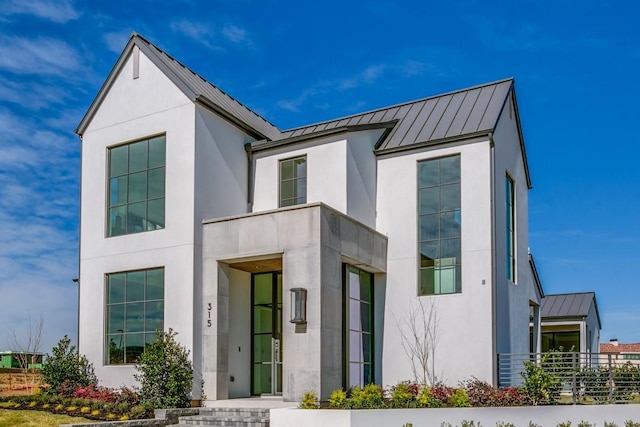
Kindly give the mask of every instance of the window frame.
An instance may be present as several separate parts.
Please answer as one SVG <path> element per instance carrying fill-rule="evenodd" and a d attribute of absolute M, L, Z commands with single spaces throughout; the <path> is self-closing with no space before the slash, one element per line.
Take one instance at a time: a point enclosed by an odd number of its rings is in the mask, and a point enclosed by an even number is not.
<path fill-rule="evenodd" d="M 307 202 L 308 164 L 308 157 L 306 153 L 305 154 L 297 155 L 296 156 L 278 159 L 278 180 L 277 184 L 278 188 L 278 208 L 294 206 L 308 203 Z M 288 162 L 294 162 L 300 159 L 304 159 L 305 167 L 305 174 L 303 178 L 298 178 L 296 175 L 292 178 L 288 178 L 287 181 L 292 181 L 295 183 L 299 180 L 304 179 L 305 184 L 305 188 L 304 201 L 299 203 L 297 201 L 298 196 L 293 198 L 294 203 L 288 204 L 283 205 L 282 185 L 283 183 L 282 171 L 283 163 Z M 292 198 L 288 198 L 285 200 L 291 200 Z M 295 174 L 295 167 L 294 169 L 294 176 Z"/>
<path fill-rule="evenodd" d="M 153 231 L 162 230 L 166 228 L 166 181 L 167 158 L 166 149 L 167 140 L 166 133 L 159 133 L 144 137 L 112 145 L 106 147 L 105 187 L 105 238 L 110 238 L 131 235 Z M 145 202 L 145 215 L 144 220 L 148 222 L 149 216 L 149 201 L 163 201 L 163 225 L 159 228 L 128 232 L 128 209 L 131 204 Z M 129 147 L 134 144 L 147 141 L 146 160 L 146 168 L 132 172 L 129 170 L 130 164 L 130 147 L 127 151 L 127 173 L 113 176 L 111 171 L 112 165 L 111 159 L 113 150 L 123 147 Z M 129 200 L 129 176 L 144 171 L 146 172 L 145 199 L 130 203 Z M 163 154 L 164 158 L 162 165 L 149 168 L 149 142 L 159 138 L 164 138 L 164 150 Z M 149 171 L 162 169 L 164 178 L 162 183 L 163 193 L 162 197 L 157 197 L 149 198 Z M 125 202 L 112 204 L 112 178 L 127 177 L 127 194 Z M 111 220 L 111 212 L 112 208 L 120 208 L 125 207 L 124 232 L 117 234 L 112 233 L 113 228 Z"/>
<path fill-rule="evenodd" d="M 516 188 L 515 181 L 508 172 L 506 173 L 505 186 L 505 226 L 506 240 L 505 255 L 506 278 L 517 285 L 517 246 L 516 223 Z"/>
<path fill-rule="evenodd" d="M 125 344 L 128 335 L 141 334 L 144 338 L 143 352 L 147 345 L 146 335 L 160 330 L 164 330 L 165 320 L 165 312 L 166 270 L 164 266 L 159 266 L 140 269 L 110 272 L 104 275 L 104 300 L 103 341 L 104 345 L 103 350 L 103 360 L 104 366 L 133 366 L 137 361 L 126 363 L 126 344 L 122 349 L 122 363 L 111 363 L 109 349 L 110 337 L 115 334 L 109 332 L 110 324 L 110 308 L 117 305 L 122 305 L 124 310 L 122 318 L 123 329 L 118 329 L 122 345 L 123 339 Z M 145 272 L 144 293 L 145 295 L 142 300 L 137 300 L 127 301 L 127 294 L 128 279 L 126 279 L 124 291 L 123 302 L 110 303 L 109 296 L 109 280 L 111 276 L 123 274 L 127 275 L 141 272 Z M 145 325 L 142 331 L 132 332 L 127 332 L 126 327 L 127 318 L 126 309 L 128 304 L 143 304 L 145 308 L 143 319 Z M 146 299 L 146 292 L 148 273 L 159 270 L 162 272 L 162 299 Z M 146 329 L 147 316 L 146 303 L 162 302 L 162 327 L 152 331 Z"/>
<path fill-rule="evenodd" d="M 462 178 L 462 156 L 460 152 L 429 158 L 421 159 L 417 160 L 416 175 L 416 220 L 417 264 L 417 296 L 426 296 L 455 295 L 462 293 Z M 435 276 L 434 279 L 434 293 L 423 292 L 422 271 L 430 267 L 422 267 L 422 253 L 421 248 L 423 243 L 428 242 L 437 242 L 438 248 L 438 252 L 442 241 L 452 241 L 457 239 L 459 242 L 459 260 L 456 260 L 453 265 L 453 292 L 435 292 Z M 453 212 L 455 217 L 455 211 L 459 211 L 459 225 L 460 229 L 459 236 L 442 238 L 440 234 L 441 221 L 439 221 L 438 235 L 438 239 L 422 239 L 421 217 L 436 213 L 440 217 L 443 213 L 448 213 Z M 438 184 L 430 186 L 421 186 L 421 165 L 425 163 L 438 161 L 458 157 L 458 175 L 456 181 L 441 183 L 440 165 L 438 165 Z M 443 211 L 440 205 L 440 187 L 458 183 L 459 204 L 457 208 L 449 209 Z M 438 210 L 433 212 L 426 213 L 422 213 L 421 206 L 421 189 L 438 188 Z M 451 265 L 436 267 L 435 262 L 432 270 L 440 272 L 446 267 L 451 267 Z M 460 275 L 458 281 L 455 275 Z M 433 258 L 439 260 L 444 258 Z M 456 287 L 459 281 L 459 288 Z"/>
<path fill-rule="evenodd" d="M 343 386 L 347 389 L 351 388 L 353 382 L 350 376 L 350 371 L 351 365 L 357 364 L 362 366 L 369 365 L 369 370 L 370 378 L 363 378 L 364 384 L 360 384 L 361 388 L 367 384 L 375 382 L 376 378 L 375 371 L 376 367 L 375 336 L 376 332 L 375 323 L 375 275 L 370 272 L 349 264 L 343 263 L 342 272 L 342 314 L 343 318 L 342 323 L 342 365 L 343 373 L 342 378 Z M 369 305 L 369 331 L 351 329 L 350 318 L 350 302 L 351 300 Z M 351 354 L 350 341 L 351 332 L 359 333 L 360 341 L 365 334 L 369 336 L 369 362 L 364 362 L 364 354 L 362 362 L 356 361 L 351 361 L 350 352 Z M 349 272 L 358 274 L 359 284 L 361 286 L 360 278 L 363 274 L 368 276 L 370 289 L 369 290 L 370 295 L 369 301 L 361 300 L 361 295 L 357 298 L 351 297 L 350 291 Z"/>

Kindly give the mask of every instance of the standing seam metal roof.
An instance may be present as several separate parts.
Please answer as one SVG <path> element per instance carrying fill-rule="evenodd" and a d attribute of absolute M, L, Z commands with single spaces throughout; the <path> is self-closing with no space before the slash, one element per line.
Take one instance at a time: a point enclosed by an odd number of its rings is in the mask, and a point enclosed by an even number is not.
<path fill-rule="evenodd" d="M 343 127 L 398 121 L 378 150 L 382 150 L 408 146 L 442 139 L 459 137 L 493 130 L 513 85 L 513 79 L 504 80 L 389 107 L 293 129 L 282 132 L 281 139 L 287 139 Z"/>
<path fill-rule="evenodd" d="M 339 131 L 381 127 L 389 129 L 375 147 L 378 152 L 392 151 L 409 148 L 416 144 L 435 143 L 483 135 L 493 131 L 501 113 L 511 94 L 514 98 L 519 133 L 520 127 L 515 98 L 513 79 L 507 79 L 346 117 L 288 130 L 284 132 L 191 70 L 156 46 L 134 32 L 128 43 L 76 130 L 79 135 L 83 134 L 131 51 L 136 46 L 181 89 L 189 99 L 211 109 L 255 137 L 278 145 Z M 523 141 L 520 135 L 528 187 L 531 188 L 531 184 Z M 256 141 L 256 147 L 265 141 Z"/>
<path fill-rule="evenodd" d="M 574 293 L 551 295 L 547 295 L 542 299 L 541 310 L 541 317 L 584 317 L 588 316 L 591 305 L 595 302 L 595 293 L 591 292 L 585 293 Z"/>

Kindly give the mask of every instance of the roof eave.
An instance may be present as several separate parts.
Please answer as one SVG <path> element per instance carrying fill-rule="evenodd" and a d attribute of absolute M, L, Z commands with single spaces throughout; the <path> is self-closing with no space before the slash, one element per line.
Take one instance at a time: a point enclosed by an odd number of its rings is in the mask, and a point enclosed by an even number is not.
<path fill-rule="evenodd" d="M 422 148 L 440 145 L 448 143 L 465 142 L 474 142 L 474 140 L 486 139 L 489 140 L 492 133 L 492 129 L 490 130 L 484 130 L 466 134 L 464 135 L 459 135 L 431 140 L 407 145 L 403 145 L 390 148 L 376 148 L 375 153 L 377 155 L 382 155 L 408 151 L 417 150 Z"/>
<path fill-rule="evenodd" d="M 313 139 L 330 136 L 343 133 L 347 133 L 360 131 L 384 129 L 386 130 L 381 137 L 382 138 L 386 136 L 389 130 L 393 128 L 397 122 L 397 120 L 392 121 L 358 125 L 343 126 L 327 130 L 319 131 L 297 136 L 278 140 L 267 140 L 265 139 L 251 143 L 251 152 L 257 152 L 267 150 L 291 144 L 307 141 Z M 380 143 L 379 140 L 376 145 Z"/>

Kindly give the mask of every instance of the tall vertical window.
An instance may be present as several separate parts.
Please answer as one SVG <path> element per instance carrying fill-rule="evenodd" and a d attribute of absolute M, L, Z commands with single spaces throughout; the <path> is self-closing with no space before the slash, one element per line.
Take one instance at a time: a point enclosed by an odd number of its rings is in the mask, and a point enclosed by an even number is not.
<path fill-rule="evenodd" d="M 106 335 L 106 364 L 127 364 L 136 363 L 146 345 L 156 340 L 156 330 L 163 330 L 164 321 L 164 268 L 107 274 Z"/>
<path fill-rule="evenodd" d="M 279 206 L 282 207 L 302 204 L 306 203 L 306 191 L 307 177 L 306 156 L 293 158 L 280 161 L 280 187 Z"/>
<path fill-rule="evenodd" d="M 108 149 L 109 158 L 108 213 L 107 236 L 113 236 L 142 232 L 165 228 L 165 136 L 159 136 Z"/>
<path fill-rule="evenodd" d="M 345 387 L 350 388 L 356 386 L 363 386 L 373 382 L 373 275 L 369 273 L 351 266 L 345 265 L 344 291 L 345 297 L 344 312 L 344 330 L 345 368 Z"/>
<path fill-rule="evenodd" d="M 515 244 L 515 201 L 514 182 L 507 174 L 506 181 L 506 274 L 508 279 L 515 283 L 516 279 L 515 275 L 516 267 Z"/>
<path fill-rule="evenodd" d="M 461 194 L 460 171 L 460 155 L 441 158 L 419 162 L 418 192 L 419 228 L 418 244 L 419 248 L 419 295 L 449 294 L 461 292 Z"/>

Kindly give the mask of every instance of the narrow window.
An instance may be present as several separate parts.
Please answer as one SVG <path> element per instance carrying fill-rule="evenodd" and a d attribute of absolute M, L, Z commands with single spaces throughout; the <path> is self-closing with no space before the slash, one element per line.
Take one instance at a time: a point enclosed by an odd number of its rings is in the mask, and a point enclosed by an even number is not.
<path fill-rule="evenodd" d="M 355 386 L 363 386 L 374 382 L 373 369 L 373 274 L 345 264 L 343 286 L 345 299 L 343 320 L 344 364 L 344 379 L 345 388 L 351 388 Z"/>
<path fill-rule="evenodd" d="M 515 237 L 515 203 L 514 182 L 507 174 L 506 179 L 506 272 L 507 278 L 514 283 L 516 282 L 516 274 Z"/>
<path fill-rule="evenodd" d="M 106 309 L 106 348 L 105 361 L 107 365 L 136 363 L 146 345 L 156 340 L 156 331 L 164 329 L 164 268 L 107 274 Z"/>
<path fill-rule="evenodd" d="M 419 275 L 419 295 L 426 295 L 449 294 L 461 292 L 461 193 L 460 170 L 460 155 L 419 162 L 418 185 L 418 217 Z"/>
<path fill-rule="evenodd" d="M 165 228 L 165 136 L 159 136 L 111 148 L 108 152 L 109 159 L 108 176 L 109 180 L 108 192 L 107 237 L 136 233 Z"/>
<path fill-rule="evenodd" d="M 282 207 L 302 204 L 306 203 L 306 182 L 307 173 L 306 156 L 301 156 L 294 158 L 280 161 L 280 185 L 279 206 Z"/>

